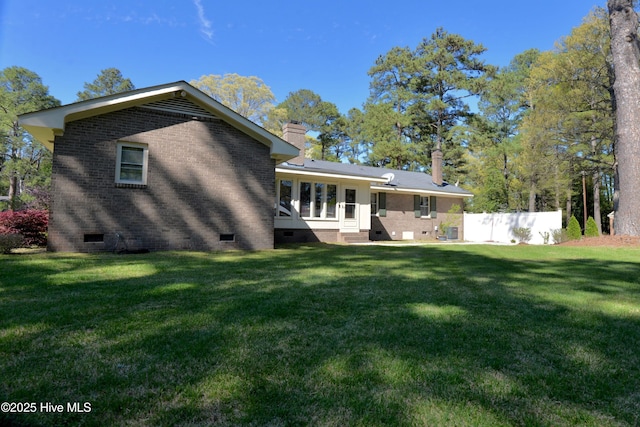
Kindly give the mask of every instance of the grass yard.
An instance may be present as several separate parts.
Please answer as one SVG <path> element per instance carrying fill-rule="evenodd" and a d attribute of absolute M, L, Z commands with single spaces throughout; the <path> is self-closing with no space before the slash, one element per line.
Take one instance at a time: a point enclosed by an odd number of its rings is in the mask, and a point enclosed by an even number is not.
<path fill-rule="evenodd" d="M 0 402 L 12 402 L 9 412 L 0 412 L 0 425 L 192 425 L 430 426 L 434 425 L 477 426 L 524 425 L 637 426 L 640 422 L 640 248 L 592 248 L 586 247 L 437 245 L 394 247 L 311 245 L 262 252 L 207 253 L 179 252 L 126 255 L 45 254 L 0 256 Z M 15 413 L 20 408 L 36 412 Z"/>

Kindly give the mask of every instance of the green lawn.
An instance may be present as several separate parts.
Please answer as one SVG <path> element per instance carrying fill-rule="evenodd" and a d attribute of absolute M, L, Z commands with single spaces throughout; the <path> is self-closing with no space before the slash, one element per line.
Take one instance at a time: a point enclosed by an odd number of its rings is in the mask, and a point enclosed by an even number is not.
<path fill-rule="evenodd" d="M 449 425 L 632 426 L 640 424 L 640 249 L 585 248 L 550 246 L 441 245 L 394 247 L 311 245 L 260 252 L 209 253 L 179 252 L 124 255 L 45 254 L 0 256 L 0 402 L 36 403 L 35 414 L 0 413 L 0 425 L 183 425 L 328 426 Z M 67 403 L 89 403 L 91 412 L 71 413 Z M 63 404 L 65 413 L 46 413 L 40 404 Z"/>

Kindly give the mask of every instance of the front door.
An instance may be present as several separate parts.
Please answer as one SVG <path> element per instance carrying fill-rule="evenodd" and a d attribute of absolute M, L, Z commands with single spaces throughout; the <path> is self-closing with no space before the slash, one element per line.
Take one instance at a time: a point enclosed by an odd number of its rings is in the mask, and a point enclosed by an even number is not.
<path fill-rule="evenodd" d="M 358 229 L 358 207 L 356 202 L 357 196 L 356 189 L 350 188 L 344 188 L 344 198 L 343 221 L 343 228 L 353 228 Z"/>

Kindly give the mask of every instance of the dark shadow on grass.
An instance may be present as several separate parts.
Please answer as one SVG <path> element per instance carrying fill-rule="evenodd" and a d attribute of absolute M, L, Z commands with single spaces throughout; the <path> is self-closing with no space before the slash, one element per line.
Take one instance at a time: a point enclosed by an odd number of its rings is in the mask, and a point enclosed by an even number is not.
<path fill-rule="evenodd" d="M 408 425 L 440 423 L 494 425 L 636 425 L 640 408 L 640 309 L 638 276 L 640 265 L 634 262 L 559 257 L 556 252 L 547 260 L 528 260 L 510 256 L 506 249 L 473 249 L 438 247 L 371 247 L 308 245 L 267 252 L 222 254 L 188 253 L 81 257 L 49 255 L 55 262 L 31 270 L 28 257 L 3 258 L 5 275 L 0 282 L 0 326 L 3 333 L 0 343 L 0 401 L 92 401 L 94 409 L 91 414 L 0 415 L 0 421 L 42 425 L 83 422 L 88 425 L 138 423 L 157 425 L 193 424 L 270 425 Z M 99 270 L 118 267 L 133 267 L 129 276 L 113 279 L 99 275 Z"/>

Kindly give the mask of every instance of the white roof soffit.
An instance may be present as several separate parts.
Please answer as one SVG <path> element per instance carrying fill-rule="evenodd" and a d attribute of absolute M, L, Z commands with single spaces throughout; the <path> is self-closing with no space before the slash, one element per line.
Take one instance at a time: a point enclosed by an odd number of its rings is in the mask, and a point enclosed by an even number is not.
<path fill-rule="evenodd" d="M 473 197 L 473 194 L 469 194 L 453 192 L 428 190 L 424 189 L 400 188 L 387 186 L 383 186 L 372 184 L 370 189 L 375 190 L 389 192 L 399 192 L 417 194 L 426 194 L 443 196 L 460 197 Z"/>
<path fill-rule="evenodd" d="M 36 112 L 19 115 L 19 123 L 49 150 L 53 151 L 53 142 L 56 136 L 63 135 L 66 123 L 98 115 L 103 114 L 178 96 L 185 97 L 208 111 L 212 112 L 226 122 L 271 148 L 271 157 L 280 161 L 285 161 L 298 155 L 298 149 L 232 110 L 213 99 L 204 93 L 183 81 L 156 86 L 79 102 Z"/>
<path fill-rule="evenodd" d="M 388 180 L 385 178 L 378 178 L 367 176 L 362 176 L 342 174 L 330 172 L 318 172 L 316 171 L 287 169 L 281 168 L 276 167 L 276 173 L 295 175 L 310 176 L 338 179 L 358 180 L 360 181 L 375 182 L 386 183 Z"/>

